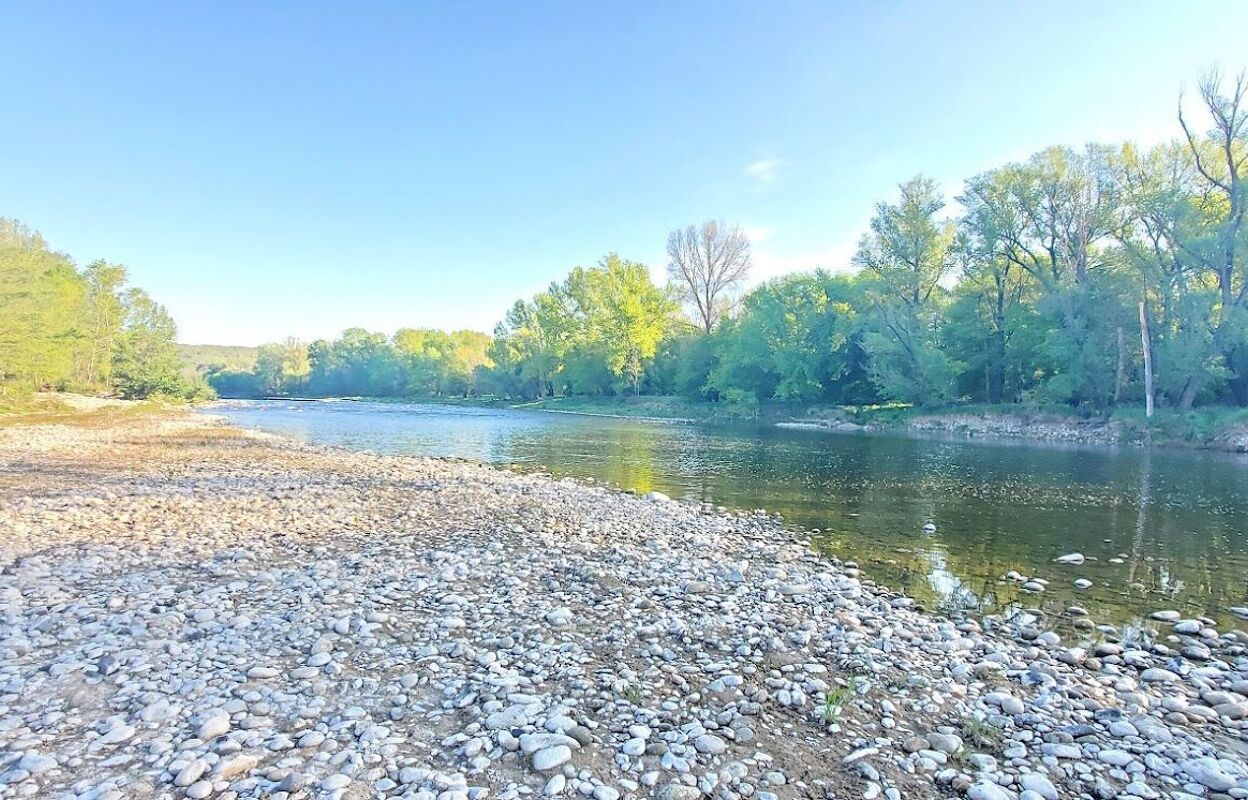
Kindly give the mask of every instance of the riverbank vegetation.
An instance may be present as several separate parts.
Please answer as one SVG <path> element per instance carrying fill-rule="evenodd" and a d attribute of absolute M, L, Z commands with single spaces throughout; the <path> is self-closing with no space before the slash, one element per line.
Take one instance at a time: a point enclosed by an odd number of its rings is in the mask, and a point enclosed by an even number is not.
<path fill-rule="evenodd" d="M 519 402 L 564 398 L 672 397 L 748 414 L 771 403 L 933 409 L 974 403 L 994 407 L 1040 407 L 1102 417 L 1153 401 L 1182 414 L 1196 407 L 1248 406 L 1248 238 L 1244 224 L 1248 162 L 1248 83 L 1212 75 L 1200 82 L 1199 99 L 1180 112 L 1178 139 L 1151 147 L 1090 145 L 1080 150 L 1056 146 L 968 179 L 949 203 L 944 189 L 922 175 L 900 185 L 896 196 L 879 203 L 847 274 L 822 270 L 779 277 L 743 292 L 751 263 L 748 237 L 737 227 L 715 221 L 674 231 L 668 241 L 668 285 L 657 286 L 645 266 L 610 253 L 597 266 L 575 269 L 563 280 L 510 308 L 492 335 L 404 329 L 392 337 L 353 328 L 334 341 L 267 345 L 251 370 L 211 370 L 207 378 L 224 395 L 318 394 L 429 397 L 490 395 Z"/>
<path fill-rule="evenodd" d="M 32 406 L 34 392 L 44 389 L 69 390 L 91 394 L 114 394 L 128 399 L 162 396 L 195 399 L 212 394 L 204 382 L 183 377 L 175 342 L 176 327 L 168 312 L 141 289 L 128 285 L 125 267 L 99 259 L 79 269 L 68 256 L 54 251 L 40 235 L 14 220 L 0 218 L 0 411 Z"/>

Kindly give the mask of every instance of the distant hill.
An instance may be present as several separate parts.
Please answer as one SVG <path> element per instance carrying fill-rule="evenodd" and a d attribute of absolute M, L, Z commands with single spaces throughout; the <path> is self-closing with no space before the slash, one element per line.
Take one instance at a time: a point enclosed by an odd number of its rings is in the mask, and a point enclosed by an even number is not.
<path fill-rule="evenodd" d="M 226 371 L 237 372 L 250 371 L 255 365 L 259 347 L 249 346 L 238 346 L 179 344 L 178 349 L 186 368 L 202 375 L 213 367 L 223 367 Z"/>

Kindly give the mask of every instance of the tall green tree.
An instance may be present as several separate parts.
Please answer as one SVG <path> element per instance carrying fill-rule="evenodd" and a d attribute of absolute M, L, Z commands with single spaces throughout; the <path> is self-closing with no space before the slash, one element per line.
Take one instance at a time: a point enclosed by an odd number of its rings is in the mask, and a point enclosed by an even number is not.
<path fill-rule="evenodd" d="M 478 393 L 481 371 L 491 363 L 487 352 L 491 340 L 489 336 L 475 331 L 462 330 L 449 333 L 429 328 L 404 328 L 396 332 L 393 338 L 395 350 L 404 372 L 405 393 L 418 396 L 465 395 Z"/>
<path fill-rule="evenodd" d="M 634 394 L 639 393 L 644 372 L 655 356 L 661 342 L 674 327 L 678 304 L 670 293 L 654 285 L 645 264 L 625 260 L 613 253 L 607 256 L 591 274 L 597 284 L 596 291 L 603 299 L 598 308 L 601 318 L 594 323 L 605 344 L 606 367 L 613 375 L 626 381 Z"/>
<path fill-rule="evenodd" d="M 896 203 L 878 203 L 868 234 L 861 241 L 853 261 L 870 275 L 868 294 L 873 306 L 874 321 L 864 339 L 874 382 L 884 397 L 922 405 L 940 405 L 952 399 L 959 365 L 938 348 L 943 294 L 941 283 L 955 267 L 955 223 L 940 216 L 946 202 L 934 181 L 920 176 L 900 185 L 900 198 Z"/>
<path fill-rule="evenodd" d="M 184 393 L 186 388 L 180 374 L 181 364 L 176 345 L 176 324 L 163 306 L 152 300 L 142 289 L 130 288 L 123 295 L 124 323 L 112 358 L 112 376 L 115 389 L 124 398 L 132 399 L 160 395 L 179 395 Z"/>
<path fill-rule="evenodd" d="M 667 335 L 678 325 L 676 300 L 670 292 L 655 286 L 645 265 L 623 259 L 612 252 L 593 268 L 575 267 L 566 278 L 535 297 L 531 303 L 517 302 L 498 329 L 489 351 L 496 383 L 508 394 L 533 397 L 559 392 L 598 395 L 627 391 L 640 392 L 646 374 Z"/>
<path fill-rule="evenodd" d="M 127 397 L 143 397 L 155 392 L 182 396 L 199 392 L 204 387 L 179 379 L 180 364 L 174 343 L 175 327 L 167 312 L 139 289 L 127 288 L 125 267 L 97 259 L 80 272 L 68 257 L 52 250 L 40 235 L 18 221 L 0 218 L 0 395 L 9 396 L 46 388 L 108 393 L 116 391 Z"/>
<path fill-rule="evenodd" d="M 254 393 L 262 395 L 296 395 L 302 393 L 307 385 L 311 372 L 311 364 L 308 345 L 293 337 L 288 337 L 280 342 L 261 345 L 258 350 L 255 365 L 252 371 L 254 378 L 252 389 Z"/>
<path fill-rule="evenodd" d="M 309 368 L 308 385 L 311 392 L 318 395 L 372 396 L 394 396 L 402 394 L 403 384 L 402 368 L 392 343 L 384 334 L 359 328 L 349 328 L 335 341 L 317 340 L 309 345 L 307 353 Z"/>
<path fill-rule="evenodd" d="M 495 391 L 507 397 L 536 398 L 547 396 L 553 393 L 552 378 L 558 366 L 553 339 L 555 335 L 538 311 L 537 303 L 518 300 L 495 329 L 495 334 L 487 354 L 494 365 L 489 376 Z"/>
<path fill-rule="evenodd" d="M 75 353 L 83 334 L 80 328 L 86 286 L 68 258 L 51 250 L 39 235 L 15 220 L 0 219 L 0 386 L 6 393 L 27 392 L 38 388 L 63 386 L 72 379 Z"/>
<path fill-rule="evenodd" d="M 1180 105 L 1179 119 L 1196 170 L 1201 180 L 1205 236 L 1193 237 L 1187 250 L 1216 280 L 1219 294 L 1215 333 L 1217 344 L 1223 354 L 1230 378 L 1229 387 L 1239 405 L 1248 405 L 1248 227 L 1244 224 L 1248 211 L 1248 74 L 1240 72 L 1226 90 L 1221 74 L 1213 70 L 1199 81 L 1199 94 L 1208 122 L 1204 132 L 1194 131 Z"/>
<path fill-rule="evenodd" d="M 443 393 L 470 396 L 480 395 L 482 376 L 493 366 L 488 354 L 492 338 L 482 332 L 464 329 L 450 333 L 448 358 L 449 366 L 447 381 L 442 388 Z"/>
<path fill-rule="evenodd" d="M 1153 362 L 1160 399 L 1182 409 L 1190 409 L 1199 395 L 1225 383 L 1231 375 L 1217 337 L 1219 300 L 1217 280 L 1205 261 L 1213 231 L 1219 226 L 1218 213 L 1207 201 L 1191 151 L 1176 141 L 1145 150 L 1126 144 L 1117 155 L 1115 166 L 1124 209 L 1121 227 L 1116 231 L 1124 263 L 1135 271 L 1138 288 L 1135 295 L 1147 304 L 1152 338 Z"/>
<path fill-rule="evenodd" d="M 1012 164 L 969 180 L 960 200 L 968 210 L 966 221 L 979 243 L 982 257 L 1005 260 L 1027 275 L 1039 289 L 1038 304 L 1051 321 L 1045 347 L 1047 358 L 1042 394 L 1055 401 L 1104 405 L 1111 400 L 1116 379 L 1117 309 L 1107 330 L 1104 309 L 1095 304 L 1106 295 L 1095 279 L 1107 262 L 1100 257 L 1111 233 L 1119 227 L 1121 211 L 1107 148 L 1091 147 L 1081 153 L 1065 148 L 1049 148 L 1024 162 Z"/>
<path fill-rule="evenodd" d="M 78 383 L 85 388 L 92 389 L 110 385 L 113 353 L 118 344 L 126 314 L 122 293 L 127 280 L 125 266 L 98 260 L 88 265 L 83 273 L 86 286 L 76 370 Z"/>
<path fill-rule="evenodd" d="M 719 358 L 708 384 L 717 394 L 732 390 L 754 393 L 760 400 L 855 403 L 874 398 L 865 380 L 861 348 L 863 293 L 854 279 L 821 272 L 785 276 L 763 284 L 746 297 L 740 316 L 723 327 L 719 335 Z"/>

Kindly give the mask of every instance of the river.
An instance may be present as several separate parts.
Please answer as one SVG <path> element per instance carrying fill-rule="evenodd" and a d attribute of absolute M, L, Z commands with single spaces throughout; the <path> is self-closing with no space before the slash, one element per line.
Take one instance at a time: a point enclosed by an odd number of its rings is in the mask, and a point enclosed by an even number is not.
<path fill-rule="evenodd" d="M 1037 609 L 1058 616 L 1072 604 L 1085 608 L 1097 622 L 1134 626 L 1150 611 L 1171 607 L 1248 627 L 1226 611 L 1248 603 L 1248 459 L 1230 454 L 940 439 L 782 429 L 760 425 L 692 425 L 517 410 L 416 403 L 225 401 L 210 409 L 234 423 L 316 443 L 390 454 L 452 457 L 545 470 L 643 492 L 657 490 L 678 499 L 705 501 L 738 509 L 763 508 L 804 529 L 819 529 L 815 539 L 825 553 L 859 563 L 866 576 L 914 596 L 924 606 L 949 613 Z M 1019 581 L 1002 579 L 1010 571 L 1050 581 L 1042 594 L 1024 591 Z M 1053 563 L 1056 557 L 1077 551 L 1089 558 L 1080 566 Z M 1092 581 L 1091 588 L 1076 588 L 1077 578 Z"/>

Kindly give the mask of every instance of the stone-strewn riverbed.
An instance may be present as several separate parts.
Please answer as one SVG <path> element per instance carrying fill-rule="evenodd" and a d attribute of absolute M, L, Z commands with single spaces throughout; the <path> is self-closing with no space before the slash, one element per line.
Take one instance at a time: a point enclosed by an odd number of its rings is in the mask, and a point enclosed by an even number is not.
<path fill-rule="evenodd" d="M 822 559 L 770 517 L 643 497 L 460 462 L 377 456 L 311 447 L 227 428 L 203 418 L 173 414 L 122 419 L 111 425 L 0 428 L 0 797 L 100 798 L 393 797 L 447 800 L 549 796 L 619 798 L 969 797 L 973 799 L 1248 797 L 1244 734 L 1248 709 L 1248 636 L 1164 613 L 1154 641 L 1071 647 L 1027 618 L 946 621 L 865 580 L 852 563 Z"/>

